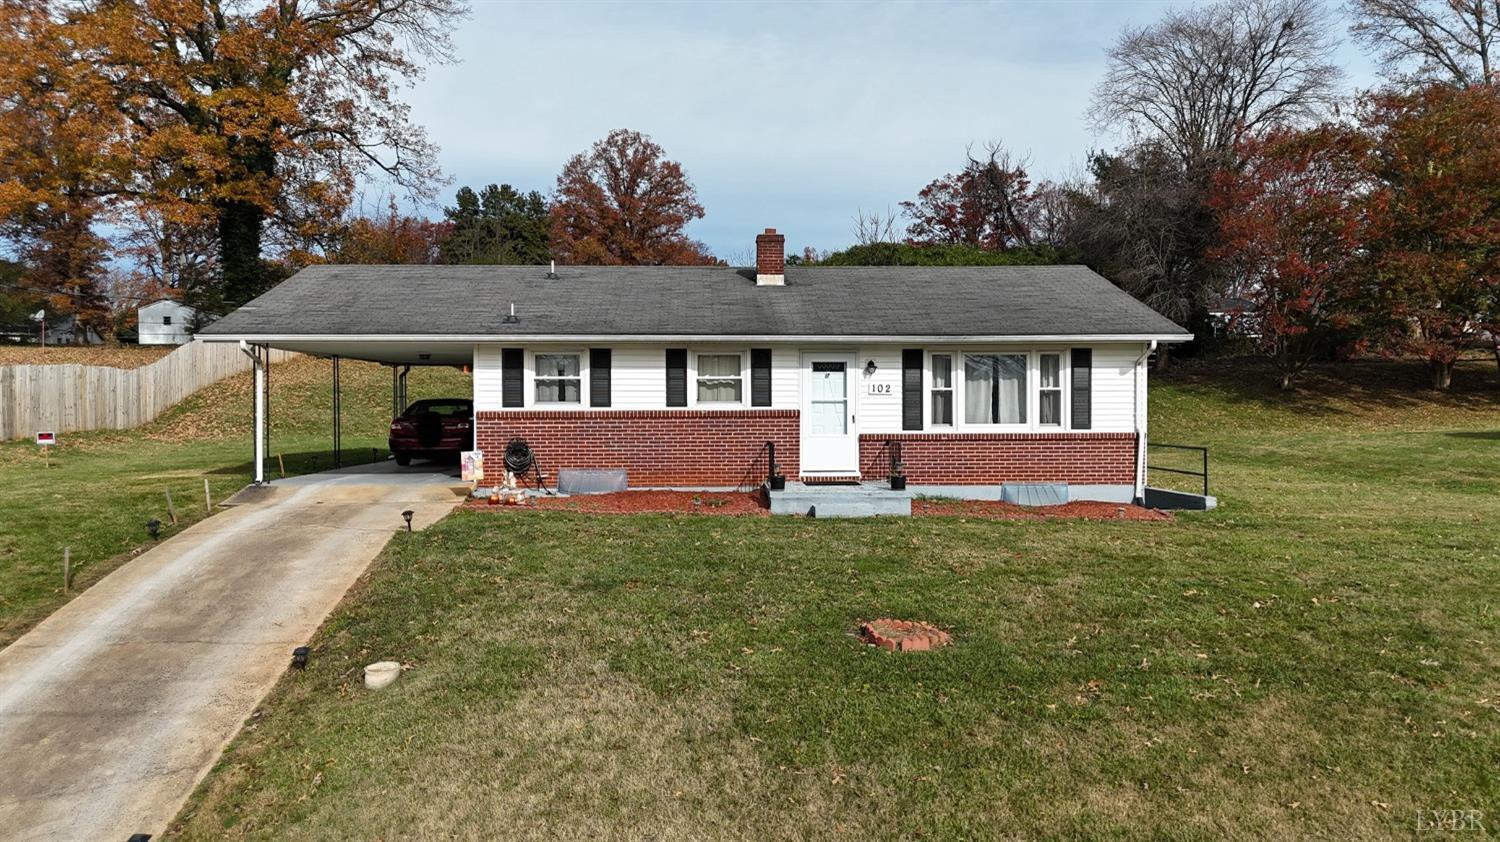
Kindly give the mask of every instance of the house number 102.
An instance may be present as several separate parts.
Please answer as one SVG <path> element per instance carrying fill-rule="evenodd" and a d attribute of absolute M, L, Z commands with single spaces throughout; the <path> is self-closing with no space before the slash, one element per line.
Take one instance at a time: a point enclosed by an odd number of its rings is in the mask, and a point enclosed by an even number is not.
<path fill-rule="evenodd" d="M 888 395 L 893 394 L 893 384 L 889 383 L 882 383 L 872 382 L 867 385 L 869 395 Z"/>

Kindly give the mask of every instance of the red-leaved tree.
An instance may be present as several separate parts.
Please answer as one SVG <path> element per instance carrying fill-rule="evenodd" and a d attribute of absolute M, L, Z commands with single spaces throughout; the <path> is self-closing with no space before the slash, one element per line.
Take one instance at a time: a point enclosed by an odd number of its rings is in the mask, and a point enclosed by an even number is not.
<path fill-rule="evenodd" d="M 330 260 L 337 263 L 422 265 L 441 263 L 441 247 L 453 225 L 445 221 L 434 221 L 402 213 L 394 196 L 389 196 L 384 209 L 354 217 L 335 231 L 335 241 L 329 251 Z"/>
<path fill-rule="evenodd" d="M 559 260 L 575 264 L 626 265 L 702 265 L 716 262 L 705 246 L 685 235 L 686 224 L 705 215 L 694 188 L 678 162 L 667 160 L 663 148 L 641 133 L 620 128 L 594 144 L 590 150 L 572 157 L 559 175 L 551 211 L 553 252 Z"/>
<path fill-rule="evenodd" d="M 920 191 L 916 200 L 902 203 L 902 208 L 912 220 L 907 232 L 909 241 L 919 245 L 969 245 L 989 251 L 1001 251 L 1011 248 L 1031 245 L 1031 208 L 1034 198 L 1024 161 L 1016 159 L 999 143 L 991 143 L 978 155 L 971 151 L 965 168 L 932 181 Z"/>
<path fill-rule="evenodd" d="M 1428 361 L 1434 389 L 1448 389 L 1455 361 L 1485 333 L 1500 329 L 1500 86 L 1484 85 L 1464 89 L 1438 84 L 1410 92 L 1390 92 L 1372 96 L 1364 106 L 1364 122 L 1374 139 L 1369 171 L 1383 184 L 1372 209 L 1371 243 L 1376 270 L 1379 309 L 1391 316 L 1388 337 L 1392 350 L 1420 355 Z"/>
<path fill-rule="evenodd" d="M 1238 297 L 1254 303 L 1253 311 L 1239 315 L 1255 343 L 1276 365 L 1283 389 L 1291 389 L 1300 371 L 1347 336 L 1356 318 L 1362 283 L 1367 276 L 1365 202 L 1371 191 L 1364 165 L 1368 144 L 1364 135 L 1350 127 L 1326 125 L 1306 130 L 1279 129 L 1243 140 L 1237 153 L 1244 167 L 1219 173 L 1209 204 L 1218 212 L 1221 241 L 1209 254 L 1226 268 Z"/>

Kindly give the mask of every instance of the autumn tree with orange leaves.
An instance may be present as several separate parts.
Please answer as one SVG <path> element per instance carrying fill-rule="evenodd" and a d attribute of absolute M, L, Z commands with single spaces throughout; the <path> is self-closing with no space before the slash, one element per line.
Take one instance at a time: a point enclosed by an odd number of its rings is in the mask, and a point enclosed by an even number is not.
<path fill-rule="evenodd" d="M 89 131 L 59 132 L 45 141 L 53 157 L 86 162 L 90 182 L 74 193 L 107 200 L 124 223 L 141 214 L 171 226 L 208 226 L 218 244 L 212 306 L 236 306 L 262 291 L 272 277 L 264 262 L 270 248 L 295 258 L 323 239 L 345 214 L 359 178 L 373 173 L 425 199 L 439 179 L 434 148 L 395 95 L 400 82 L 421 75 L 421 60 L 448 60 L 452 25 L 467 11 L 461 0 L 124 0 L 113 2 L 19 0 L 6 4 L 6 29 L 23 35 L 0 55 L 0 103 L 30 102 L 40 96 L 91 115 Z M 5 190 L 7 218 L 23 217 L 62 205 L 73 188 L 60 173 L 20 190 Z M 12 162 L 8 147 L 0 161 L 4 182 L 24 181 L 30 170 Z"/>
<path fill-rule="evenodd" d="M 1372 138 L 1369 172 L 1382 184 L 1372 204 L 1371 240 L 1378 294 L 1371 307 L 1388 318 L 1387 348 L 1423 357 L 1428 363 L 1433 389 L 1449 389 L 1455 361 L 1486 334 L 1500 333 L 1500 85 L 1477 85 L 1462 90 L 1446 84 L 1434 84 L 1412 92 L 1387 92 L 1372 96 L 1363 107 L 1363 122 Z"/>
<path fill-rule="evenodd" d="M 110 88 L 85 64 L 68 55 L 68 45 L 49 18 L 22 4 L 0 3 L 0 234 L 24 264 L 16 289 L 0 291 L 24 294 L 44 303 L 50 314 L 75 317 L 80 325 L 110 334 L 109 304 L 102 286 L 109 247 L 95 227 L 106 217 L 106 198 L 129 174 L 119 167 L 120 119 L 110 100 Z"/>
<path fill-rule="evenodd" d="M 1281 389 L 1288 390 L 1308 364 L 1328 354 L 1338 342 L 1350 340 L 1369 284 L 1367 203 L 1373 187 L 1364 167 L 1369 142 L 1358 130 L 1346 126 L 1326 125 L 1306 130 L 1278 129 L 1242 140 L 1236 152 L 1244 167 L 1219 173 L 1209 202 L 1219 215 L 1220 243 L 1208 253 L 1225 267 L 1237 297 L 1253 303 L 1253 311 L 1235 316 L 1251 322 L 1251 329 L 1243 330 L 1278 369 Z"/>
<path fill-rule="evenodd" d="M 625 265 L 702 265 L 716 262 L 705 246 L 685 235 L 686 224 L 705 215 L 695 190 L 678 162 L 667 160 L 663 148 L 641 133 L 620 128 L 568 161 L 558 178 L 552 210 L 552 251 L 559 260 L 575 264 Z"/>

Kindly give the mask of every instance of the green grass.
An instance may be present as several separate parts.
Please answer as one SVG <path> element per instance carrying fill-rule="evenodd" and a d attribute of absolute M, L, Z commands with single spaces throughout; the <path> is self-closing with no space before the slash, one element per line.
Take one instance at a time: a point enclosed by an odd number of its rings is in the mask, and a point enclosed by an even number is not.
<path fill-rule="evenodd" d="M 136 430 L 60 434 L 62 444 L 48 458 L 28 441 L 0 443 L 0 621 L 0 645 L 6 645 L 70 598 L 134 555 L 150 540 L 145 525 L 152 517 L 163 521 L 165 536 L 202 518 L 207 513 L 202 480 L 208 479 L 216 503 L 244 486 L 252 477 L 249 375 L 241 375 L 201 391 L 147 426 Z M 330 363 L 302 358 L 272 368 L 272 454 L 282 454 L 289 474 L 331 466 Z M 389 420 L 389 370 L 372 365 L 345 364 L 344 441 L 349 460 L 371 459 L 370 448 L 385 448 L 384 433 Z M 415 370 L 410 381 L 412 398 L 470 392 L 467 377 L 451 369 Z M 63 591 L 63 553 L 68 547 L 75 572 L 70 592 Z M 166 493 L 170 491 L 181 522 L 177 527 L 169 525 Z M 279 468 L 274 458 L 268 470 L 274 477 Z"/>
<path fill-rule="evenodd" d="M 1210 445 L 1220 510 L 1171 522 L 998 522 L 945 518 L 863 521 L 464 512 L 392 544 L 317 636 L 310 668 L 286 676 L 177 820 L 182 837 L 647 838 L 1410 838 L 1421 810 L 1500 810 L 1500 663 L 1495 644 L 1500 625 L 1500 390 L 1492 364 L 1472 363 L 1459 372 L 1460 391 L 1440 398 L 1404 390 L 1419 369 L 1387 363 L 1316 372 L 1305 391 L 1288 399 L 1262 387 L 1262 369 L 1182 370 L 1153 391 L 1153 439 Z M 955 646 L 932 653 L 896 655 L 871 650 L 850 636 L 859 620 L 885 615 L 930 620 L 954 631 Z M 412 666 L 395 688 L 374 695 L 360 688 L 361 665 L 390 657 Z"/>

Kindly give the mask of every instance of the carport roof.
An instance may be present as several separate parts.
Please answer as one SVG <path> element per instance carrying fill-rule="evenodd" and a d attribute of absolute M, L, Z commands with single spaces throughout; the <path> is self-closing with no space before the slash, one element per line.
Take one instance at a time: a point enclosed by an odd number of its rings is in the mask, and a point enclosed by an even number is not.
<path fill-rule="evenodd" d="M 208 340 L 245 340 L 270 344 L 347 341 L 500 341 L 530 339 L 854 339 L 1115 339 L 1179 341 L 1191 338 L 1184 330 L 1083 266 L 948 267 L 786 267 L 786 286 L 756 286 L 753 271 L 719 267 L 557 267 L 557 278 L 548 280 L 546 266 L 402 266 L 324 265 L 307 268 L 199 333 Z M 514 305 L 515 322 L 504 321 Z"/>

